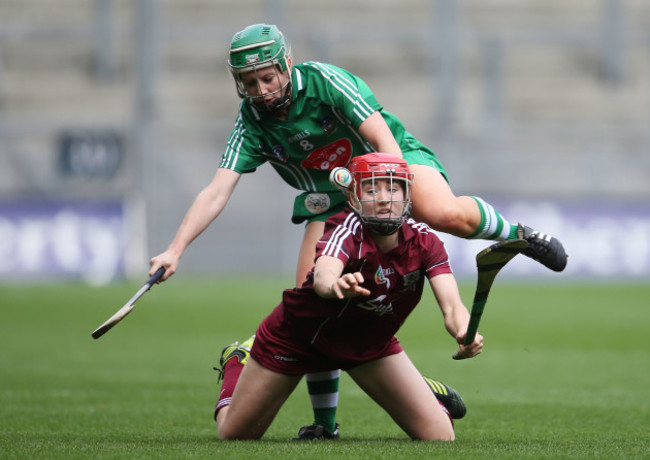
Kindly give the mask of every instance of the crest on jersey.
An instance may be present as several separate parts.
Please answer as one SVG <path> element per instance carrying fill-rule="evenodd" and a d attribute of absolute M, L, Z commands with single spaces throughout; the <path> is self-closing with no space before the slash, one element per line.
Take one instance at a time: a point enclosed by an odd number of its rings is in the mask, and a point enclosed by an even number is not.
<path fill-rule="evenodd" d="M 263 155 L 276 159 L 283 162 L 283 163 L 287 161 L 289 157 L 289 153 L 280 145 L 274 145 L 272 148 L 272 154 L 264 150 L 260 144 L 260 149 Z"/>
<path fill-rule="evenodd" d="M 310 193 L 306 196 L 304 204 L 306 209 L 313 215 L 320 214 L 326 211 L 330 208 L 331 203 L 328 194 L 324 193 Z"/>
<path fill-rule="evenodd" d="M 335 122 L 332 118 L 328 116 L 321 120 L 320 124 L 323 130 L 325 135 L 329 135 L 335 128 Z"/>
<path fill-rule="evenodd" d="M 392 268 L 382 269 L 384 268 L 380 265 L 377 270 L 375 274 L 375 283 L 379 285 L 386 284 L 386 288 L 390 290 L 390 279 L 387 277 L 395 272 Z"/>

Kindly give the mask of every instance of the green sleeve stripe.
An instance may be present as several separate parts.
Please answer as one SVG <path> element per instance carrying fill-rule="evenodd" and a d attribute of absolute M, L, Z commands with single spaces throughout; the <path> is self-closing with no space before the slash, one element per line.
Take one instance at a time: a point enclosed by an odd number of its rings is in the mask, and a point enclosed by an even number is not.
<path fill-rule="evenodd" d="M 236 164 L 241 146 L 244 141 L 244 134 L 246 130 L 243 124 L 240 116 L 237 117 L 235 127 L 228 140 L 226 150 L 221 161 L 220 167 L 230 169 L 234 169 Z"/>
<path fill-rule="evenodd" d="M 336 89 L 352 103 L 355 107 L 354 111 L 361 120 L 364 120 L 372 114 L 374 110 L 361 96 L 357 89 L 356 85 L 340 72 L 330 67 L 320 63 L 312 63 L 332 85 Z"/>
<path fill-rule="evenodd" d="M 298 91 L 302 90 L 304 88 L 302 74 L 299 70 L 298 68 L 294 68 L 295 70 L 295 76 L 296 86 Z"/>

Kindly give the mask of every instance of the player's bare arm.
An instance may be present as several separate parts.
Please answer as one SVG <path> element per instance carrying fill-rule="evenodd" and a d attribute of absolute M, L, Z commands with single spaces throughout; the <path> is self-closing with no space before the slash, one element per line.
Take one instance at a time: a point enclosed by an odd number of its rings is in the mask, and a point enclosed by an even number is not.
<path fill-rule="evenodd" d="M 481 353 L 483 346 L 483 336 L 477 333 L 473 342 L 468 345 L 463 345 L 463 342 L 470 316 L 468 311 L 461 299 L 456 280 L 452 274 L 443 274 L 430 278 L 430 283 L 443 315 L 445 326 L 450 335 L 459 343 L 459 348 L 456 353 L 457 357 L 468 358 L 473 357 Z"/>
<path fill-rule="evenodd" d="M 342 274 L 344 266 L 343 262 L 337 258 L 329 256 L 322 256 L 317 259 L 314 269 L 314 290 L 320 297 L 327 298 L 336 298 L 341 299 L 370 294 L 369 290 L 361 286 L 364 280 L 360 272 Z"/>
<path fill-rule="evenodd" d="M 225 207 L 236 186 L 241 175 L 231 170 L 219 168 L 213 179 L 197 196 L 185 216 L 173 240 L 166 251 L 150 259 L 150 276 L 161 267 L 165 267 L 165 273 L 159 281 L 164 281 L 176 272 L 180 258 L 191 242 L 201 234 L 222 211 Z"/>
<path fill-rule="evenodd" d="M 402 154 L 401 150 L 390 129 L 379 111 L 376 111 L 362 122 L 359 128 L 359 132 L 364 139 L 369 142 L 375 151 L 394 155 L 401 158 Z"/>

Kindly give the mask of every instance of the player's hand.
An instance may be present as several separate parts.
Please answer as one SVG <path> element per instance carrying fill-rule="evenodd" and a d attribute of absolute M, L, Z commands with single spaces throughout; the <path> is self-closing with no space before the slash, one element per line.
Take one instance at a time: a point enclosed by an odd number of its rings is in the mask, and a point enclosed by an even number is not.
<path fill-rule="evenodd" d="M 477 333 L 474 340 L 471 344 L 467 345 L 463 345 L 465 338 L 466 330 L 464 330 L 459 332 L 456 337 L 456 340 L 459 345 L 457 352 L 453 355 L 453 359 L 460 360 L 474 357 L 481 353 L 483 349 L 483 337 L 481 334 Z"/>
<path fill-rule="evenodd" d="M 367 296 L 371 293 L 369 290 L 361 286 L 364 281 L 363 277 L 359 271 L 354 273 L 347 273 L 338 278 L 332 285 L 331 290 L 335 297 L 339 299 L 350 298 L 355 297 L 360 295 Z"/>
<path fill-rule="evenodd" d="M 153 276 L 154 273 L 161 267 L 165 267 L 165 272 L 158 282 L 159 283 L 165 281 L 176 272 L 179 262 L 179 257 L 170 251 L 166 251 L 150 259 L 150 267 L 149 276 Z"/>

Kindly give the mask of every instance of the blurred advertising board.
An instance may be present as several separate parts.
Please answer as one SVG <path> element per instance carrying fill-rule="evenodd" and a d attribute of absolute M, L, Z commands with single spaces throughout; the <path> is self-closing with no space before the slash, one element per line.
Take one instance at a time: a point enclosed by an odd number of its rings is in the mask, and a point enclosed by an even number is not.
<path fill-rule="evenodd" d="M 42 200 L 32 201 L 0 202 L 0 282 L 70 279 L 101 285 L 125 275 L 146 272 L 148 256 L 145 246 L 144 206 L 127 206 L 121 202 L 55 202 Z M 511 277 L 545 281 L 587 279 L 621 281 L 650 280 L 650 203 L 584 203 L 533 201 L 490 201 L 512 223 L 520 221 L 531 227 L 558 237 L 564 244 L 569 257 L 567 268 L 561 273 L 556 273 L 523 256 L 517 257 L 501 271 L 499 278 Z M 476 279 L 475 255 L 491 243 L 483 240 L 467 240 L 439 233 L 450 255 L 452 268 L 460 280 L 472 281 Z M 225 239 L 212 239 L 205 242 L 221 253 L 220 244 L 226 244 L 240 254 L 250 251 L 250 236 L 234 234 Z M 230 272 L 230 261 L 227 257 L 212 257 L 207 261 L 186 261 L 185 268 Z M 279 270 L 277 257 L 263 252 L 256 253 L 256 263 L 250 270 Z M 293 261 L 284 271 L 291 271 L 295 265 Z M 158 229 L 173 235 L 174 229 Z"/>
<path fill-rule="evenodd" d="M 125 268 L 126 235 L 124 206 L 119 202 L 55 202 L 40 200 L 0 203 L 0 280 L 9 281 L 16 280 L 45 281 L 56 278 L 80 279 L 93 284 L 104 284 L 123 273 Z"/>
<path fill-rule="evenodd" d="M 607 279 L 621 281 L 650 279 L 650 203 L 600 203 L 531 201 L 527 200 L 510 202 L 492 201 L 493 205 L 512 223 L 520 222 L 542 232 L 551 234 L 562 241 L 569 257 L 566 269 L 561 273 L 555 273 L 522 255 L 512 260 L 499 277 L 511 276 L 537 278 L 545 280 L 571 278 L 593 278 L 603 280 Z M 475 255 L 491 243 L 482 240 L 470 241 L 441 234 L 451 258 L 452 267 L 458 276 L 476 276 Z"/>

